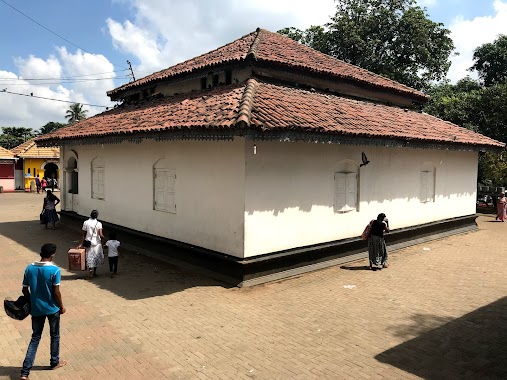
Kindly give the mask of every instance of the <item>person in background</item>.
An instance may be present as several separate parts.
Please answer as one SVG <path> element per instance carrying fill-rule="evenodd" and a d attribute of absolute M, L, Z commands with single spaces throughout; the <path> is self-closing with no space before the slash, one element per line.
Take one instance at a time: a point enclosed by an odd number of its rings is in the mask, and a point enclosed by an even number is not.
<path fill-rule="evenodd" d="M 377 219 L 373 221 L 371 228 L 370 235 L 368 239 L 368 246 L 370 269 L 374 270 L 378 270 L 388 267 L 388 254 L 384 238 L 384 232 L 389 232 L 389 223 L 386 214 L 382 213 L 377 216 Z"/>
<path fill-rule="evenodd" d="M 48 185 L 51 186 L 51 190 L 53 193 L 56 185 L 56 180 L 54 172 L 53 174 L 52 172 L 51 177 L 48 182 Z"/>
<path fill-rule="evenodd" d="M 47 195 L 44 199 L 43 207 L 44 219 L 46 230 L 48 227 L 48 223 L 52 223 L 53 227 L 51 228 L 54 230 L 56 225 L 59 221 L 59 217 L 56 211 L 56 204 L 60 203 L 60 199 L 53 194 L 51 190 L 47 189 Z"/>
<path fill-rule="evenodd" d="M 108 256 L 110 273 L 110 277 L 113 278 L 117 274 L 119 254 L 119 249 L 120 243 L 117 239 L 117 235 L 114 231 L 109 234 L 109 240 L 106 242 L 105 247 L 108 252 Z"/>
<path fill-rule="evenodd" d="M 41 188 L 42 184 L 41 186 L 41 181 L 39 177 L 39 175 L 38 174 L 36 178 L 35 179 L 36 186 L 37 192 L 39 195 L 40 193 Z"/>
<path fill-rule="evenodd" d="M 41 181 L 41 186 L 43 191 L 45 191 L 47 187 L 47 181 L 45 177 L 43 177 Z"/>
<path fill-rule="evenodd" d="M 50 243 L 46 243 L 41 247 L 40 256 L 40 261 L 32 263 L 26 267 L 24 274 L 22 292 L 26 297 L 30 298 L 31 308 L 30 312 L 32 316 L 32 335 L 23 364 L 21 372 L 21 380 L 27 380 L 33 366 L 38 347 L 42 334 L 46 318 L 48 319 L 50 331 L 50 369 L 56 369 L 64 366 L 68 363 L 64 360 L 60 359 L 60 315 L 65 314 L 66 310 L 63 304 L 60 288 L 61 273 L 59 268 L 51 262 L 56 252 L 56 245 Z"/>
<path fill-rule="evenodd" d="M 502 221 L 500 222 L 504 222 L 507 217 L 506 211 L 507 203 L 507 198 L 505 197 L 505 193 L 501 193 L 497 200 L 497 214 L 496 219 Z"/>
<path fill-rule="evenodd" d="M 104 261 L 104 257 L 101 239 L 105 239 L 102 229 L 102 223 L 97 219 L 99 214 L 97 210 L 93 210 L 90 215 L 90 218 L 83 223 L 81 241 L 78 248 L 86 248 L 86 260 L 89 271 L 89 278 L 96 277 L 96 273 L 97 267 L 103 265 Z"/>

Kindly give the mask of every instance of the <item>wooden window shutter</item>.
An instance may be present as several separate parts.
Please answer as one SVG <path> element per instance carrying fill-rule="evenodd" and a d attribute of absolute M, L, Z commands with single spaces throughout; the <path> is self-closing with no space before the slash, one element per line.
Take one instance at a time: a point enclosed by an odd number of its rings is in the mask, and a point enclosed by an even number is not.
<path fill-rule="evenodd" d="M 176 174 L 174 171 L 167 169 L 160 169 L 156 168 L 154 171 L 154 209 L 159 211 L 163 211 L 167 212 L 176 213 L 175 190 Z"/>
<path fill-rule="evenodd" d="M 346 183 L 347 189 L 347 204 L 348 208 L 356 208 L 357 200 L 357 174 L 355 173 L 347 173 L 347 185 Z"/>
<path fill-rule="evenodd" d="M 335 187 L 335 211 L 342 211 L 346 207 L 347 203 L 347 177 L 345 173 L 335 173 L 334 181 Z"/>
<path fill-rule="evenodd" d="M 428 172 L 424 171 L 422 173 L 421 171 L 420 184 L 420 191 L 421 189 L 420 200 L 422 202 L 426 202 L 428 201 L 429 191 L 428 177 Z"/>

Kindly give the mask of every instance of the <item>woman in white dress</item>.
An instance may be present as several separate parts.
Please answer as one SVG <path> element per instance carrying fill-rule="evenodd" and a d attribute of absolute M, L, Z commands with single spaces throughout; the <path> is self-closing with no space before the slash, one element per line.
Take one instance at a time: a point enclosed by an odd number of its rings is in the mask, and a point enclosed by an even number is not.
<path fill-rule="evenodd" d="M 102 230 L 102 223 L 97 219 L 99 214 L 97 210 L 93 210 L 90 215 L 90 218 L 83 223 L 82 232 L 82 238 L 79 247 L 82 247 L 86 249 L 86 260 L 89 271 L 89 278 L 97 276 L 96 271 L 98 266 L 103 265 L 104 261 L 103 247 L 102 246 L 101 240 L 104 236 Z"/>

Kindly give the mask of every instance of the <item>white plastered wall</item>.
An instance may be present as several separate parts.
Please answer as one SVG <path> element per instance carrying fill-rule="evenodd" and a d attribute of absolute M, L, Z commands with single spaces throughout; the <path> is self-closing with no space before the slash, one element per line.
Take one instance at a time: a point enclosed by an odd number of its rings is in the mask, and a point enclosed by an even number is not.
<path fill-rule="evenodd" d="M 238 138 L 233 141 L 161 141 L 145 140 L 139 144 L 125 142 L 114 145 L 83 145 L 64 148 L 64 154 L 72 149 L 78 154 L 79 176 L 79 205 L 78 214 L 87 216 L 93 208 L 100 212 L 99 219 L 140 231 L 202 247 L 239 257 L 243 257 L 244 183 L 244 138 Z M 153 210 L 153 165 L 161 158 L 169 159 L 176 173 L 176 214 Z M 91 199 L 91 160 L 99 156 L 105 161 L 105 200 Z M 62 163 L 68 158 L 64 157 Z"/>
<path fill-rule="evenodd" d="M 382 212 L 387 213 L 392 229 L 411 226 L 475 213 L 477 166 L 477 152 L 399 148 L 347 146 L 334 144 L 255 142 L 248 141 L 245 148 L 246 155 L 245 234 L 245 257 L 249 257 L 282 250 L 359 236 L 367 222 Z M 336 213 L 333 208 L 334 196 L 334 174 L 342 160 L 354 160 L 359 166 L 363 150 L 371 162 L 359 170 L 359 210 L 345 213 Z M 435 201 L 426 203 L 420 203 L 420 172 L 428 167 L 430 162 L 435 169 Z"/>

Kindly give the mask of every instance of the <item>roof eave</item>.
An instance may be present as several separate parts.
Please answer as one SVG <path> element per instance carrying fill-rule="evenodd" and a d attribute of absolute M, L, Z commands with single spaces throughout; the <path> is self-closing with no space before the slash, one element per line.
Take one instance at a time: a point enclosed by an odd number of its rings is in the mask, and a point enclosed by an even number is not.
<path fill-rule="evenodd" d="M 222 129 L 201 128 L 197 129 L 186 128 L 154 132 L 139 132 L 115 134 L 80 136 L 72 138 L 52 138 L 39 141 L 38 145 L 48 147 L 71 145 L 117 144 L 126 141 L 138 143 L 142 140 L 152 139 L 156 141 L 169 140 L 209 140 L 216 141 L 231 140 L 237 137 L 244 137 L 251 140 L 266 141 L 293 142 L 299 141 L 317 143 L 330 143 L 361 146 L 377 146 L 407 148 L 471 151 L 485 151 L 499 153 L 505 149 L 505 144 L 500 145 L 475 144 L 456 142 L 416 139 L 360 135 L 328 133 L 300 130 L 263 130 L 259 128 L 245 127 L 244 120 L 238 120 L 236 128 Z"/>

